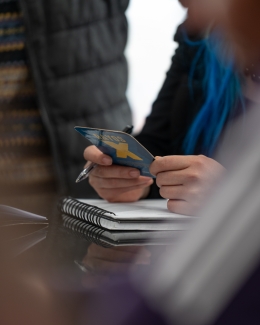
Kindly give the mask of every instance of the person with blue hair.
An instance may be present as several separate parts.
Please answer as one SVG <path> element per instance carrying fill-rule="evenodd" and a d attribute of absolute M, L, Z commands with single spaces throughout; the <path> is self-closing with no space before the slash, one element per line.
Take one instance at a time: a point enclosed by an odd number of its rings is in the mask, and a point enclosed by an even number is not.
<path fill-rule="evenodd" d="M 140 134 L 135 137 L 157 158 L 150 166 L 150 172 L 156 176 L 156 185 L 151 178 L 140 176 L 139 170 L 132 168 L 113 165 L 110 157 L 103 154 L 94 146 L 87 147 L 84 153 L 85 159 L 100 165 L 90 173 L 89 182 L 101 197 L 111 202 L 132 202 L 144 198 L 151 198 L 162 197 L 168 199 L 168 209 L 173 212 L 192 215 L 196 213 L 215 185 L 227 172 L 221 162 L 214 159 L 214 155 L 220 142 L 226 127 L 229 123 L 244 112 L 246 104 L 242 91 L 242 76 L 236 71 L 231 49 L 225 43 L 224 36 L 215 28 L 205 28 L 203 34 L 197 30 L 195 34 L 189 31 L 189 18 L 185 23 L 178 28 L 175 38 L 179 45 L 173 57 L 171 66 L 165 81 Z"/>

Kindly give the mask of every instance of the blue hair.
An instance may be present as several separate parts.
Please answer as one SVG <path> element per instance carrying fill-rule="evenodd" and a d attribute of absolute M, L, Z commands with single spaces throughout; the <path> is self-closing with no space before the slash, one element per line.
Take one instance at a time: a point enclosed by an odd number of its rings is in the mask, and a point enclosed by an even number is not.
<path fill-rule="evenodd" d="M 244 109 L 244 102 L 241 89 L 241 84 L 240 79 L 234 68 L 234 60 L 228 50 L 224 53 L 225 46 L 223 44 L 217 33 L 212 34 L 206 39 L 194 42 L 188 39 L 184 32 L 185 41 L 189 45 L 198 48 L 194 59 L 191 66 L 189 81 L 189 87 L 193 97 L 192 81 L 196 69 L 199 68 L 199 62 L 203 63 L 204 74 L 203 83 L 202 83 L 205 101 L 190 127 L 184 140 L 184 150 L 185 154 L 194 154 L 196 146 L 200 141 L 200 149 L 202 153 L 208 156 L 212 156 L 222 131 L 226 123 L 232 115 L 235 108 L 240 103 Z M 220 60 L 220 50 L 222 51 Z M 224 54 L 224 60 L 222 58 Z"/>

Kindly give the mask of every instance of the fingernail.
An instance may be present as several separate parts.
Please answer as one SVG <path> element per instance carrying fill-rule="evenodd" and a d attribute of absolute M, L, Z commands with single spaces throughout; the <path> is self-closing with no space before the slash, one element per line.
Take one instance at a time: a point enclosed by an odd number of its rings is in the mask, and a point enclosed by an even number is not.
<path fill-rule="evenodd" d="M 108 157 L 104 157 L 103 159 L 102 157 L 102 163 L 106 165 L 108 165 L 112 163 L 112 159 Z"/>
<path fill-rule="evenodd" d="M 139 171 L 135 170 L 134 171 L 130 171 L 129 174 L 131 177 L 139 177 L 140 173 Z"/>

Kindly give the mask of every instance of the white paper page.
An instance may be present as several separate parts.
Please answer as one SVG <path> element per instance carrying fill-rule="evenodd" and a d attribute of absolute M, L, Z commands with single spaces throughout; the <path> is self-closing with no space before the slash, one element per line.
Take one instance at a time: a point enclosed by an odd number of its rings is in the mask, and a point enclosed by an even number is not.
<path fill-rule="evenodd" d="M 136 202 L 130 203 L 110 203 L 104 200 L 94 199 L 79 199 L 81 202 L 96 206 L 103 209 L 107 210 L 116 214 L 116 216 L 110 215 L 116 220 L 124 219 L 125 220 L 158 220 L 156 219 L 172 221 L 173 220 L 179 220 L 184 221 L 196 218 L 196 217 L 177 214 L 170 212 L 167 208 L 167 200 L 162 199 L 146 200 L 141 200 Z"/>

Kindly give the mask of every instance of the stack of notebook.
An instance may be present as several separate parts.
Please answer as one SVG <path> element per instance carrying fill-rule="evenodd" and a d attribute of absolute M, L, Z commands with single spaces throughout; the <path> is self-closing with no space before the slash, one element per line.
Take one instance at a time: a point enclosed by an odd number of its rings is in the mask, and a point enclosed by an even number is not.
<path fill-rule="evenodd" d="M 173 241 L 181 235 L 183 231 L 189 229 L 197 218 L 195 217 L 171 213 L 167 209 L 167 201 L 162 199 L 156 200 L 143 200 L 132 203 L 109 203 L 103 200 L 77 200 L 70 197 L 66 197 L 61 200 L 60 207 L 62 214 L 63 225 L 68 228 L 76 232 L 86 235 L 94 240 L 113 245 L 129 245 L 145 243 L 146 244 L 164 244 Z"/>

